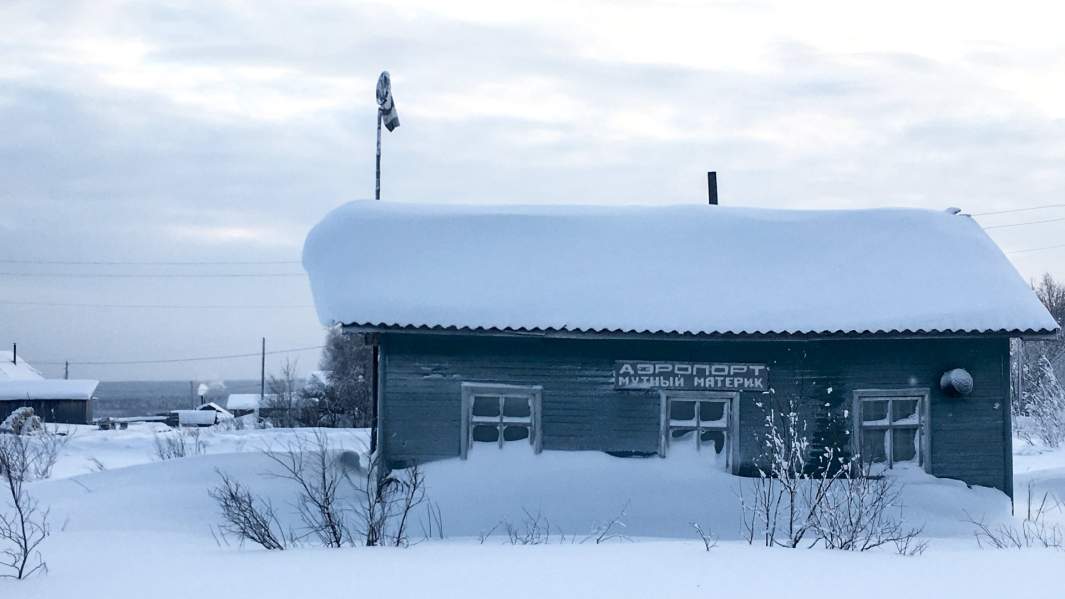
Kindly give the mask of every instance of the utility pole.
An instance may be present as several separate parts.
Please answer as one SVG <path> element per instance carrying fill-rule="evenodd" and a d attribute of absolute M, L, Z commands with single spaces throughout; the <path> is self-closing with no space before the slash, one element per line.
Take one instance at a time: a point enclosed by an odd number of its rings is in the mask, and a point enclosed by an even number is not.
<path fill-rule="evenodd" d="M 12 363 L 16 365 L 17 365 L 17 343 L 13 343 L 12 358 Z"/>
<path fill-rule="evenodd" d="M 263 402 L 265 397 L 265 358 L 266 340 L 264 336 L 262 339 L 261 360 L 261 368 L 260 391 L 260 406 Z"/>
<path fill-rule="evenodd" d="M 64 366 L 64 378 L 65 380 L 69 379 L 69 361 L 65 361 Z"/>

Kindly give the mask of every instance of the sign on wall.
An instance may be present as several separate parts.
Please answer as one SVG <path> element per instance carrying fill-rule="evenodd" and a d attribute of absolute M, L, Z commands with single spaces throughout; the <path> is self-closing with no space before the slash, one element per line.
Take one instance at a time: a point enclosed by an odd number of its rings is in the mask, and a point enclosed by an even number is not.
<path fill-rule="evenodd" d="M 614 389 L 653 389 L 707 391 L 766 391 L 768 387 L 767 375 L 769 370 L 765 364 L 701 362 L 642 361 L 631 360 L 618 360 L 614 366 Z"/>

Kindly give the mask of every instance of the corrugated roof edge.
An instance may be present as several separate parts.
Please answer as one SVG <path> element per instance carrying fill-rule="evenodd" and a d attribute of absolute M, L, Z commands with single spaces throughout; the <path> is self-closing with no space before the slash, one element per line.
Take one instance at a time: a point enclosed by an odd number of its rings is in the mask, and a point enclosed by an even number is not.
<path fill-rule="evenodd" d="M 604 336 L 643 337 L 664 337 L 694 339 L 707 339 L 740 338 L 755 339 L 828 337 L 834 338 L 970 336 L 1046 337 L 1056 335 L 1061 329 L 989 329 L 981 330 L 945 329 L 890 330 L 780 331 L 732 331 L 710 332 L 646 330 L 532 328 L 463 327 L 452 325 L 431 325 L 372 323 L 346 323 L 344 328 L 383 332 L 414 332 L 462 334 L 562 336 L 587 337 Z"/>

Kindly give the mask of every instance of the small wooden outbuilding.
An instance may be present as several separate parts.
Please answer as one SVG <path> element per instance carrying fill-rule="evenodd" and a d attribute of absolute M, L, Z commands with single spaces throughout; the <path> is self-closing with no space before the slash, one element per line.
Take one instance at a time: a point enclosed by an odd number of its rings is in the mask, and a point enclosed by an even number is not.
<path fill-rule="evenodd" d="M 0 422 L 19 407 L 31 407 L 38 416 L 48 423 L 77 424 L 89 424 L 92 419 L 92 404 L 98 381 L 88 380 L 47 379 L 38 371 L 12 352 L 0 352 Z"/>

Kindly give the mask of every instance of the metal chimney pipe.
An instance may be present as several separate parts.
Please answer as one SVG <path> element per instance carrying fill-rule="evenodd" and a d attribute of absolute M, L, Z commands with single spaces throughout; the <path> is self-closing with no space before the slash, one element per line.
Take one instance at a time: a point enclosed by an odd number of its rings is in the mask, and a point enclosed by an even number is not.
<path fill-rule="evenodd" d="M 710 205 L 718 205 L 717 175 L 716 171 L 711 171 L 707 173 L 708 191 L 708 200 Z"/>

